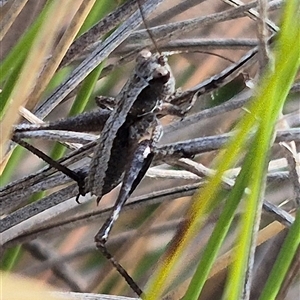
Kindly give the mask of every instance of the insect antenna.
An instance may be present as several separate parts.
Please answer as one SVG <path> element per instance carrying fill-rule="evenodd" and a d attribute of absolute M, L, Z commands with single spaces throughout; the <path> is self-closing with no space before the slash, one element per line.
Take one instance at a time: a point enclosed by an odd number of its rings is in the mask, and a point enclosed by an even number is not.
<path fill-rule="evenodd" d="M 158 45 L 155 39 L 154 38 L 152 33 L 147 24 L 147 22 L 144 15 L 141 3 L 140 4 L 140 0 L 137 0 L 138 7 L 141 15 L 144 26 L 149 36 L 149 37 L 151 40 L 157 53 L 159 53 L 161 56 L 161 53 L 158 47 Z"/>

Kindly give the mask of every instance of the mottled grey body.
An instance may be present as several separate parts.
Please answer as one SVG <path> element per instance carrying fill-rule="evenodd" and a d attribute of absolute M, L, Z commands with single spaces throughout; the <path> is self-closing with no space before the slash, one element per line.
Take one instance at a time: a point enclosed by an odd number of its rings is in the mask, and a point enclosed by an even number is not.
<path fill-rule="evenodd" d="M 112 112 L 104 126 L 103 130 L 95 148 L 86 182 L 87 185 L 86 190 L 100 198 L 118 184 L 121 176 L 126 168 L 130 155 L 136 148 L 141 137 L 148 134 L 148 130 L 156 121 L 155 112 L 159 110 L 160 104 L 173 94 L 175 90 L 175 82 L 169 66 L 165 57 L 155 54 L 153 56 L 149 50 L 143 50 L 136 59 L 137 63 L 134 72 L 121 91 L 116 98 L 116 107 Z"/>

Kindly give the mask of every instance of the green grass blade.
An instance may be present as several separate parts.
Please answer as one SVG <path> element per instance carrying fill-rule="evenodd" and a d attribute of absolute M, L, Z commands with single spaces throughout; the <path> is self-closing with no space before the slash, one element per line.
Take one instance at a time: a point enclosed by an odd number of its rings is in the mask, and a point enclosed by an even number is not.
<path fill-rule="evenodd" d="M 299 54 L 298 41 L 300 40 L 299 29 L 294 28 L 288 32 L 289 36 L 285 36 L 286 32 L 283 29 L 276 46 L 276 50 L 274 56 L 275 63 L 274 68 L 274 72 L 270 69 L 266 74 L 263 82 L 257 93 L 258 96 L 253 100 L 248 109 L 251 113 L 244 116 L 237 127 L 237 134 L 229 143 L 225 151 L 219 154 L 216 160 L 218 166 L 215 175 L 204 188 L 195 194 L 193 204 L 190 209 L 185 234 L 176 239 L 176 248 L 172 250 L 172 253 L 165 258 L 164 262 L 158 269 L 149 285 L 145 299 L 156 299 L 160 297 L 165 287 L 172 271 L 187 245 L 200 228 L 206 215 L 210 209 L 215 203 L 222 179 L 222 174 L 236 162 L 243 150 L 249 137 L 249 133 L 257 130 L 257 126 L 262 126 L 257 132 L 255 141 L 251 146 L 257 147 L 257 142 L 262 144 L 253 153 L 260 153 L 257 160 L 260 164 L 254 174 L 258 176 L 255 181 L 249 184 L 253 191 L 250 196 L 251 217 L 244 222 L 248 229 L 247 237 L 242 241 L 243 249 L 250 249 L 252 238 L 252 227 L 249 226 L 255 223 L 255 218 L 259 205 L 258 199 L 260 199 L 263 186 L 260 180 L 264 177 L 266 162 L 266 153 L 268 153 L 274 125 L 281 110 L 286 97 L 294 78 L 299 65 Z M 249 251 L 241 256 L 236 264 L 238 273 L 244 264 L 248 262 L 248 255 Z M 235 282 L 239 284 L 238 286 L 244 286 L 244 281 L 245 273 L 241 276 L 235 276 Z M 233 299 L 237 299 L 241 292 L 241 287 L 237 292 Z M 284 88 L 278 84 L 284 82 Z M 253 169 L 257 166 L 253 161 Z M 263 151 L 264 156 L 258 151 Z M 282 28 L 288 28 L 284 24 Z M 295 19 L 293 15 L 289 17 Z M 280 88 L 280 93 L 277 93 Z M 266 119 L 264 119 L 267 112 Z"/>
<path fill-rule="evenodd" d="M 22 159 L 26 151 L 25 150 L 25 149 L 19 146 L 17 146 L 14 150 L 9 158 L 8 163 L 7 163 L 5 168 L 0 176 L 0 182 L 1 186 L 3 186 L 11 180 L 11 177 L 14 172 L 15 172 L 16 168 L 16 167 Z"/>
<path fill-rule="evenodd" d="M 256 149 L 255 147 L 253 152 L 248 154 L 248 161 L 252 161 L 252 165 L 248 170 L 250 177 L 248 174 L 248 182 L 247 184 L 250 190 L 245 200 L 246 205 L 245 205 L 243 217 L 240 226 L 240 236 L 238 240 L 236 255 L 236 258 L 233 263 L 229 278 L 227 282 L 228 283 L 225 294 L 224 299 L 242 299 L 241 295 L 244 288 L 244 284 L 247 272 L 246 271 L 252 247 L 252 243 L 255 243 L 256 232 L 258 228 L 255 226 L 256 222 L 257 212 L 260 216 L 261 205 L 260 200 L 262 196 L 263 187 L 265 182 L 265 178 L 267 157 L 266 152 L 268 154 L 269 142 L 262 143 L 261 140 Z M 260 139 L 260 134 L 257 134 L 254 143 L 258 143 Z M 265 138 L 267 134 L 262 134 Z M 269 134 L 269 138 L 271 139 L 271 134 Z"/>
<path fill-rule="evenodd" d="M 23 64 L 21 60 L 18 65 L 17 63 L 11 71 L 3 87 L 3 89 L 1 93 L 0 94 L 0 119 L 2 119 L 6 108 L 9 103 L 10 97 L 10 95 L 13 89 L 15 82 L 16 82 Z"/>
<path fill-rule="evenodd" d="M 186 293 L 183 299 L 198 299 L 211 269 L 216 258 L 219 250 L 230 228 L 233 219 L 235 214 L 236 209 L 242 198 L 247 184 L 248 174 L 248 170 L 251 164 L 252 164 L 251 160 L 247 160 L 243 165 L 242 169 L 237 178 L 235 184 L 233 188 L 230 192 L 227 198 L 223 211 L 219 217 L 217 223 L 203 252 L 203 254 L 200 260 L 195 273 L 190 283 Z"/>
<path fill-rule="evenodd" d="M 97 0 L 93 6 L 93 7 L 86 19 L 83 25 L 78 34 L 79 35 L 80 35 L 85 32 L 90 28 L 97 22 L 102 18 L 116 6 L 116 3 L 112 1 L 104 0 L 101 1 Z"/>
<path fill-rule="evenodd" d="M 2 62 L 0 62 L 0 82 L 2 82 L 14 67 L 19 65 L 20 62 L 24 60 L 28 53 L 31 48 L 33 42 L 40 29 L 41 25 L 44 23 L 48 13 L 51 6 L 51 1 L 48 1 L 43 9 L 40 14 L 35 21 L 23 35 L 17 43 Z"/>
<path fill-rule="evenodd" d="M 0 267 L 1 270 L 6 272 L 11 271 L 14 266 L 18 261 L 20 257 L 22 252 L 21 250 L 21 246 L 16 246 L 6 251 L 1 260 Z"/>
<path fill-rule="evenodd" d="M 300 245 L 300 209 L 298 209 L 295 220 L 289 231 L 287 236 L 282 246 L 276 261 L 273 267 L 266 284 L 259 299 L 262 300 L 271 300 L 276 299 L 277 295 L 284 280 L 285 276 L 292 261 Z"/>
<path fill-rule="evenodd" d="M 287 26 L 283 26 L 279 38 L 277 47 L 274 54 L 274 70 L 269 70 L 263 79 L 262 83 L 258 92 L 257 100 L 266 103 L 265 108 L 257 117 L 260 122 L 258 131 L 254 145 L 253 165 L 249 170 L 250 175 L 249 186 L 250 192 L 245 201 L 245 212 L 241 224 L 241 232 L 238 241 L 238 246 L 237 257 L 233 264 L 227 283 L 228 283 L 224 299 L 247 299 L 249 291 L 249 283 L 246 274 L 251 272 L 251 261 L 254 255 L 254 246 L 258 224 L 256 222 L 260 215 L 261 203 L 260 199 L 263 198 L 267 161 L 275 125 L 295 76 L 299 66 L 299 47 L 297 50 L 297 45 L 300 38 L 300 30 L 287 30 Z M 291 15 L 286 15 L 284 21 L 293 18 L 293 10 L 290 10 Z M 292 7 L 292 1 L 287 5 Z M 284 86 L 281 85 L 284 81 Z"/>

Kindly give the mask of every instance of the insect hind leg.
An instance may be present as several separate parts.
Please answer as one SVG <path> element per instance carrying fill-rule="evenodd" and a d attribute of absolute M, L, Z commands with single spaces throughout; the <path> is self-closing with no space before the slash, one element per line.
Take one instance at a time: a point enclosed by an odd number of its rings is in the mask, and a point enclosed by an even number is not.
<path fill-rule="evenodd" d="M 144 140 L 139 143 L 132 155 L 132 160 L 130 165 L 127 171 L 125 172 L 124 179 L 120 192 L 113 209 L 110 215 L 98 232 L 95 237 L 96 246 L 108 260 L 109 260 L 119 273 L 127 282 L 137 295 L 141 297 L 142 291 L 126 271 L 114 258 L 107 250 L 105 245 L 109 235 L 114 223 L 118 217 L 122 208 L 126 201 L 144 176 L 151 163 L 153 158 L 153 154 L 151 150 L 151 146 L 153 141 L 149 140 Z"/>
<path fill-rule="evenodd" d="M 140 297 L 143 293 L 143 292 L 134 280 L 122 266 L 113 256 L 107 249 L 105 245 L 105 243 L 97 242 L 99 243 L 96 243 L 97 248 L 100 250 L 103 255 L 115 268 L 118 272 L 125 280 L 133 291 Z"/>

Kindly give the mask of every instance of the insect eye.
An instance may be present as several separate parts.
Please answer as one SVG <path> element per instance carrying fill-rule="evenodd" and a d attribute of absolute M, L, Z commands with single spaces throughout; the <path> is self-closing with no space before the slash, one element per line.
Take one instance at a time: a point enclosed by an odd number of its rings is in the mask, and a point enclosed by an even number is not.
<path fill-rule="evenodd" d="M 158 62 L 161 66 L 165 66 L 166 60 L 166 58 L 162 55 L 158 57 Z"/>
<path fill-rule="evenodd" d="M 164 69 L 165 70 L 156 70 L 156 71 L 153 75 L 153 79 L 151 80 L 152 84 L 154 82 L 162 82 L 160 83 L 164 84 L 169 80 L 170 76 L 170 72 L 168 70 Z"/>
<path fill-rule="evenodd" d="M 167 76 L 169 72 L 166 68 L 162 67 L 158 67 L 160 68 L 157 68 L 153 75 L 153 78 L 161 78 Z"/>

